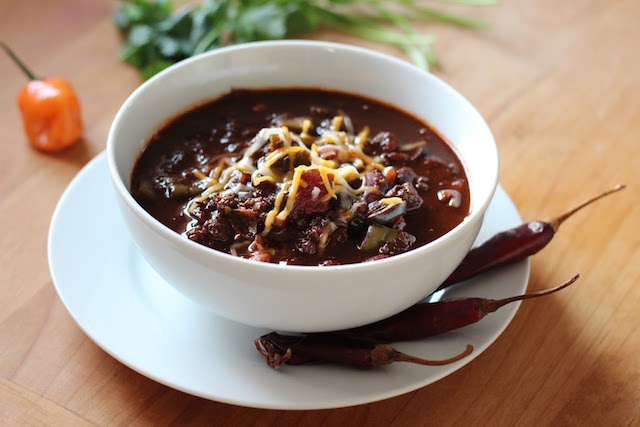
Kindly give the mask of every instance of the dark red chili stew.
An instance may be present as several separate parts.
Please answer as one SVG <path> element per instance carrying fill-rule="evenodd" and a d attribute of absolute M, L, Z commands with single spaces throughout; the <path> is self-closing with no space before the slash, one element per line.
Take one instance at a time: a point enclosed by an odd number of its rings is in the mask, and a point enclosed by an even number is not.
<path fill-rule="evenodd" d="M 170 228 L 192 240 L 220 251 L 259 261 L 304 265 L 332 265 L 354 263 L 395 255 L 423 245 L 443 235 L 460 223 L 469 212 L 470 198 L 464 167 L 453 151 L 434 130 L 414 117 L 389 105 L 351 94 L 312 89 L 266 89 L 262 90 L 237 90 L 176 117 L 151 137 L 134 168 L 131 187 L 133 196 L 148 212 Z"/>

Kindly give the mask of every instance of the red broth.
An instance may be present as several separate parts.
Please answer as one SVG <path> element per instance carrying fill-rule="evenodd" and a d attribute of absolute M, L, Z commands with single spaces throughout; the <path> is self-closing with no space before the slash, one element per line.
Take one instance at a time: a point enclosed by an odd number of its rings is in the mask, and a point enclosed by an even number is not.
<path fill-rule="evenodd" d="M 463 165 L 450 146 L 427 124 L 396 108 L 371 99 L 345 93 L 312 89 L 267 89 L 263 90 L 237 90 L 176 117 L 152 136 L 134 166 L 131 185 L 133 195 L 143 208 L 165 225 L 188 238 L 217 250 L 258 261 L 303 265 L 333 265 L 354 263 L 396 255 L 426 244 L 450 231 L 468 215 L 470 206 L 469 186 Z"/>

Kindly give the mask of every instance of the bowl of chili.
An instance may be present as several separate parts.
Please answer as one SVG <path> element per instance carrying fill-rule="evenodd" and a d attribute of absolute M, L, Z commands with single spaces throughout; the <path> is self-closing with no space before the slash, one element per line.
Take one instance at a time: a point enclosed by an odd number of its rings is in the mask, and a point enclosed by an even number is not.
<path fill-rule="evenodd" d="M 122 215 L 132 238 L 149 264 L 175 289 L 224 317 L 249 325 L 293 332 L 319 332 L 356 327 L 396 314 L 431 294 L 453 271 L 473 244 L 498 182 L 498 152 L 490 128 L 475 108 L 458 92 L 442 80 L 402 60 L 362 48 L 335 43 L 291 40 L 250 43 L 216 50 L 180 62 L 143 83 L 123 104 L 112 123 L 107 142 L 108 165 Z"/>

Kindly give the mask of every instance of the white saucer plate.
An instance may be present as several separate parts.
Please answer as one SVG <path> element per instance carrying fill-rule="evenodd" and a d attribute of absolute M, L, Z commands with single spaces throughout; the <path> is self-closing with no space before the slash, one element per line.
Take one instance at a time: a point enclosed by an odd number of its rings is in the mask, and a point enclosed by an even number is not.
<path fill-rule="evenodd" d="M 62 196 L 54 213 L 49 233 L 48 255 L 51 273 L 58 294 L 71 315 L 83 331 L 105 351 L 130 368 L 158 382 L 190 394 L 217 401 L 244 406 L 275 409 L 325 409 L 363 404 L 397 396 L 428 385 L 462 368 L 490 346 L 508 325 L 519 307 L 519 303 L 510 304 L 477 323 L 443 335 L 416 342 L 398 343 L 394 346 L 404 352 L 430 359 L 448 358 L 463 351 L 468 343 L 475 347 L 472 355 L 453 364 L 433 367 L 399 363 L 370 370 L 361 370 L 331 365 L 284 366 L 279 370 L 269 368 L 254 348 L 254 339 L 270 331 L 250 327 L 224 319 L 179 294 L 154 272 L 137 250 L 120 217 L 107 171 L 106 156 L 101 152 L 72 181 Z M 475 296 L 498 298 L 519 294 L 526 290 L 529 274 L 529 261 L 524 261 L 474 279 L 444 293 L 446 297 Z M 505 191 L 499 187 L 486 216 L 478 241 L 484 240 L 497 232 L 521 223 L 521 218 Z"/>

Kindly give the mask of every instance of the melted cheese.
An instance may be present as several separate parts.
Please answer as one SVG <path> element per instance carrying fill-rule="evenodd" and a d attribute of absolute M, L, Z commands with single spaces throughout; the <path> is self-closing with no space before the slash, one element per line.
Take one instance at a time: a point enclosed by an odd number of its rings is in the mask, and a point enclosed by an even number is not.
<path fill-rule="evenodd" d="M 377 201 L 381 204 L 399 204 L 403 202 L 403 199 L 399 197 L 387 197 L 379 200 Z"/>
<path fill-rule="evenodd" d="M 250 184 L 254 187 L 266 182 L 274 184 L 276 188 L 276 196 L 273 209 L 268 213 L 265 222 L 264 234 L 268 234 L 274 226 L 281 226 L 289 215 L 293 207 L 300 188 L 309 185 L 303 179 L 303 174 L 308 170 L 318 170 L 326 193 L 321 200 L 341 199 L 341 206 L 349 205 L 356 195 L 372 189 L 363 185 L 354 189 L 349 183 L 361 178 L 368 172 L 375 170 L 384 171 L 386 176 L 390 171 L 381 162 L 379 157 L 368 156 L 363 151 L 370 130 L 366 127 L 357 135 L 353 135 L 353 126 L 349 117 L 337 116 L 332 119 L 330 129 L 325 129 L 319 137 L 310 136 L 309 132 L 314 126 L 309 119 L 304 119 L 300 135 L 283 126 L 260 129 L 241 158 L 235 161 L 229 158 L 223 158 L 208 176 L 197 170 L 192 172 L 204 189 L 201 194 L 190 201 L 187 207 L 187 215 L 195 206 L 215 194 L 231 194 L 251 190 L 247 186 L 230 181 L 235 171 L 250 175 Z M 292 160 L 300 161 L 297 157 L 302 153 L 307 153 L 303 160 L 306 164 L 296 165 L 294 169 L 287 172 L 273 168 L 278 161 L 287 157 Z M 326 159 L 321 156 L 320 147 L 331 144 L 330 153 L 337 153 L 336 159 Z M 257 153 L 261 152 L 267 144 L 275 149 L 255 160 Z M 324 230 L 321 240 L 325 242 L 334 230 L 329 227 Z M 381 203 L 397 203 L 396 198 L 387 198 Z M 320 195 L 320 189 L 313 189 L 311 194 Z"/>

